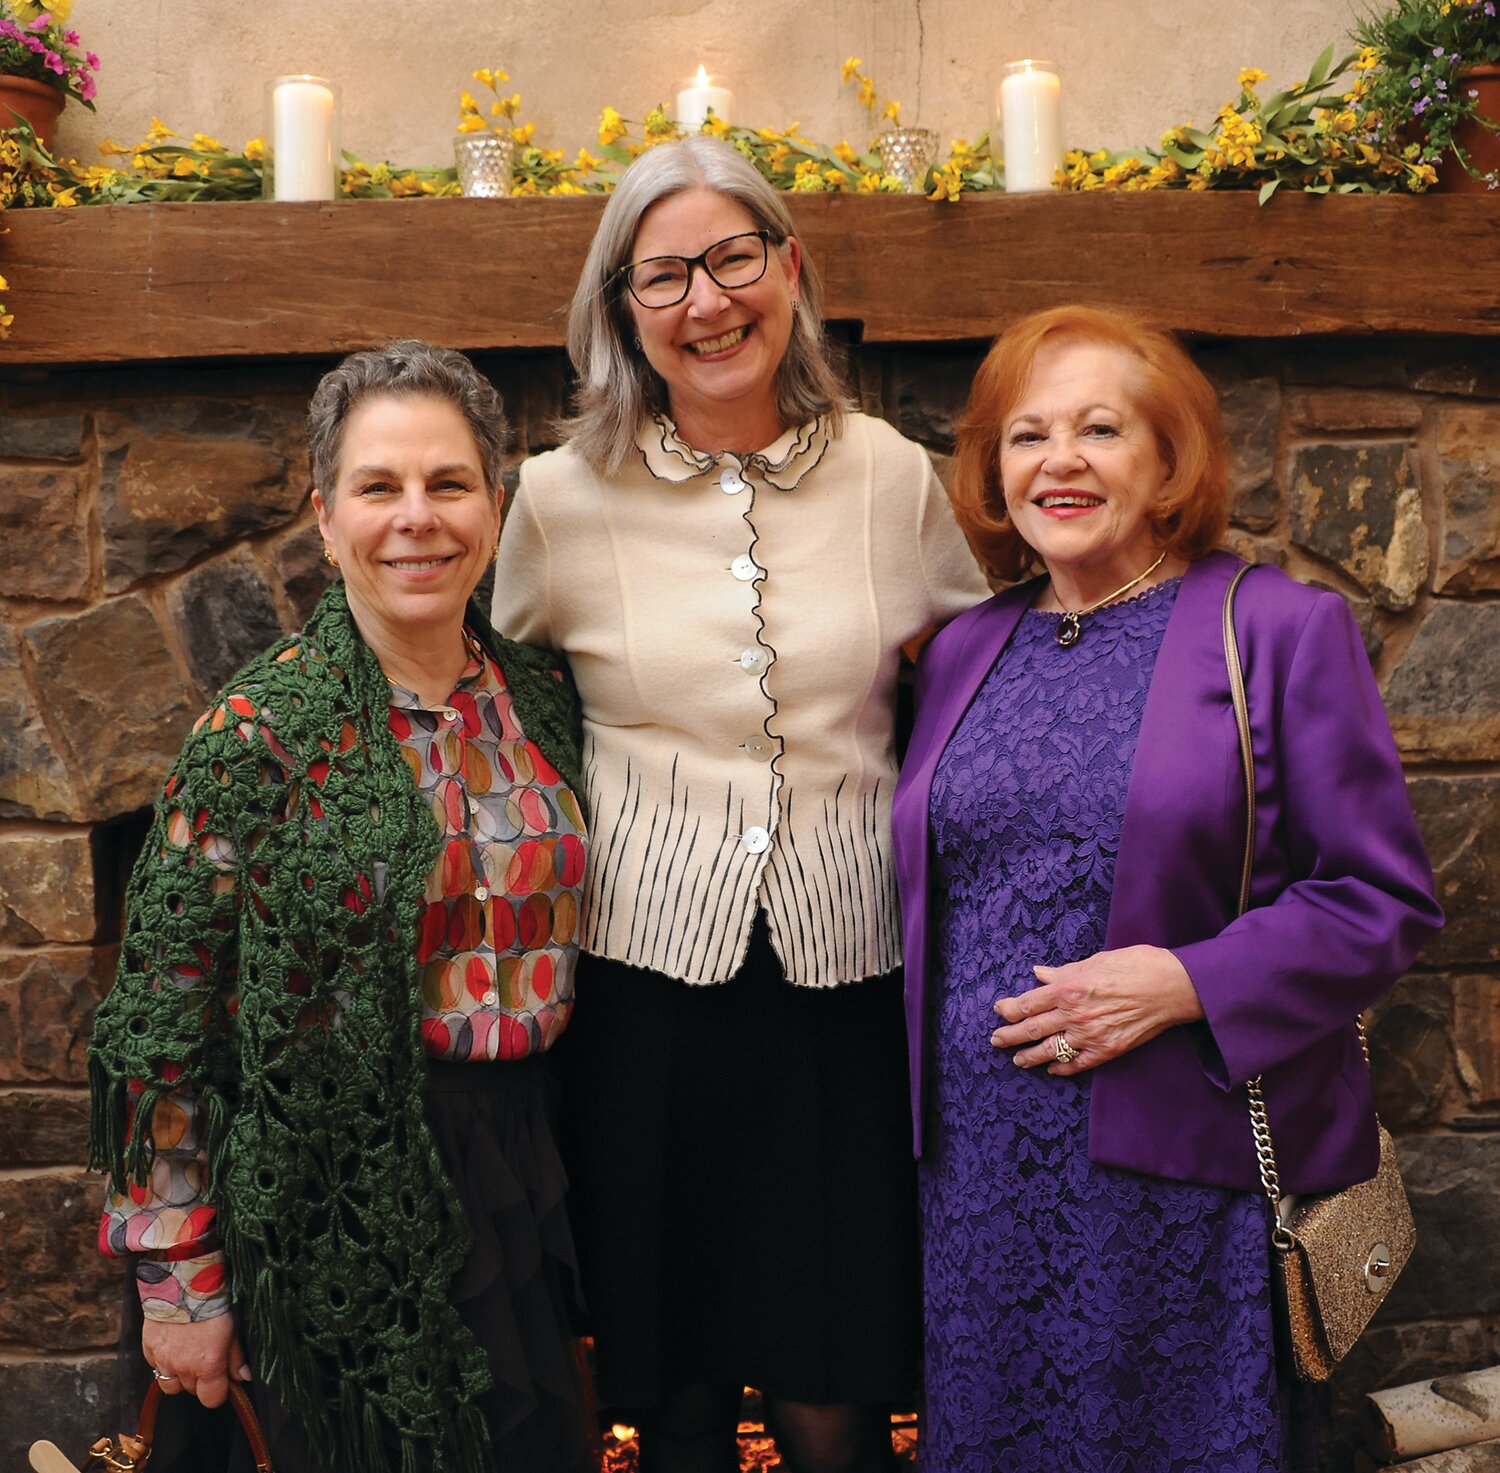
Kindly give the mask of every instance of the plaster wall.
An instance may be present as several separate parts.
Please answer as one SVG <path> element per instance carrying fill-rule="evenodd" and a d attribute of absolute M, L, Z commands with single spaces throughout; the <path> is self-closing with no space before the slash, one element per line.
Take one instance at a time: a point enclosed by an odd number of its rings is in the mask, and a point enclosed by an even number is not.
<path fill-rule="evenodd" d="M 279 73 L 305 71 L 330 76 L 344 88 L 344 146 L 372 163 L 384 159 L 408 166 L 449 162 L 459 91 L 476 67 L 503 63 L 542 144 L 572 150 L 595 143 L 597 114 L 607 103 L 635 120 L 659 100 L 671 107 L 677 88 L 699 63 L 725 77 L 737 96 L 737 123 L 780 127 L 799 119 L 806 137 L 865 145 L 872 127 L 838 68 L 849 54 L 861 56 L 884 98 L 901 99 L 904 120 L 973 139 L 989 127 L 995 85 L 1003 62 L 1023 56 L 1049 57 L 1063 70 L 1066 139 L 1070 146 L 1140 147 L 1180 120 L 1206 124 L 1235 92 L 1238 69 L 1256 64 L 1280 87 L 1302 79 L 1325 44 L 1345 41 L 1360 0 L 1251 0 L 1240 6 L 1207 8 L 1192 0 L 812 0 L 651 0 L 505 0 L 484 6 L 472 0 L 257 0 L 75 0 L 72 21 L 103 61 L 97 115 L 69 105 L 58 137 L 61 150 L 90 162 L 105 136 L 126 144 L 142 138 L 154 113 L 183 135 L 201 130 L 234 147 L 262 132 L 263 83 Z"/>

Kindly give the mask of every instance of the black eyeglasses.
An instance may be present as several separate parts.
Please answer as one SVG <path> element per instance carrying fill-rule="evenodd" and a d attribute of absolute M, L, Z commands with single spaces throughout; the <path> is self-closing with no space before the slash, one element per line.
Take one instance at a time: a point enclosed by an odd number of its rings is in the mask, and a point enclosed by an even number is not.
<path fill-rule="evenodd" d="M 631 294 L 640 305 L 649 309 L 661 309 L 679 304 L 689 292 L 694 269 L 701 266 L 711 280 L 723 289 L 734 290 L 752 285 L 764 275 L 768 260 L 768 243 L 773 233 L 767 229 L 726 237 L 694 257 L 668 255 L 653 257 L 618 268 L 615 275 L 623 278 Z"/>

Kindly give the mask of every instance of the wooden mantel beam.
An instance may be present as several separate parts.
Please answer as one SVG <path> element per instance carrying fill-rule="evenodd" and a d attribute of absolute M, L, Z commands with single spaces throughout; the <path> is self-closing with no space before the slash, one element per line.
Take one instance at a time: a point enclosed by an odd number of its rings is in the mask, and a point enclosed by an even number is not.
<path fill-rule="evenodd" d="M 1261 209 L 1251 193 L 970 196 L 953 205 L 903 197 L 793 196 L 798 234 L 827 279 L 829 319 L 855 323 L 867 343 L 989 338 L 1028 310 L 1072 300 L 1106 301 L 1142 309 L 1172 328 L 1214 336 L 1274 338 L 1307 334 L 1500 336 L 1500 197 L 1277 197 Z M 149 205 L 7 212 L 0 241 L 0 269 L 16 319 L 11 340 L 0 345 L 0 371 L 6 366 L 334 354 L 390 336 L 414 335 L 469 349 L 542 348 L 562 343 L 571 292 L 603 204 L 597 196 L 577 199 L 439 200 L 297 204 Z"/>

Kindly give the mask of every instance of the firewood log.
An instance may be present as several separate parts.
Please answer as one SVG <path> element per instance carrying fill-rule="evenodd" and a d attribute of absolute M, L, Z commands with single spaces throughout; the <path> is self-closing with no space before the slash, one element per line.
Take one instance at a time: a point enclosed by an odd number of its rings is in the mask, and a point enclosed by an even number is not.
<path fill-rule="evenodd" d="M 1405 1385 L 1370 1394 L 1365 1400 L 1367 1439 L 1370 1449 L 1387 1462 L 1403 1462 L 1430 1454 L 1500 1439 L 1500 1366 L 1484 1370 Z"/>

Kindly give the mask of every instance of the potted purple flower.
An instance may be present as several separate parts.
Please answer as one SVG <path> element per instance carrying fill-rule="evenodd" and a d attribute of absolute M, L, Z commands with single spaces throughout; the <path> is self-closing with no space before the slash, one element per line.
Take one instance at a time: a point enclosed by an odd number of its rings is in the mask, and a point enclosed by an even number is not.
<path fill-rule="evenodd" d="M 57 0 L 46 8 L 32 0 L 0 0 L 0 130 L 12 128 L 24 121 L 44 147 L 50 148 L 57 120 L 69 96 L 92 111 L 99 60 L 94 53 L 82 50 L 79 34 L 66 25 L 73 0 Z"/>
<path fill-rule="evenodd" d="M 1496 0 L 1397 0 L 1390 10 L 1366 18 L 1355 30 L 1370 74 L 1365 100 L 1367 113 L 1399 152 L 1402 143 L 1438 170 L 1438 189 L 1467 191 L 1500 188 L 1500 21 Z"/>

